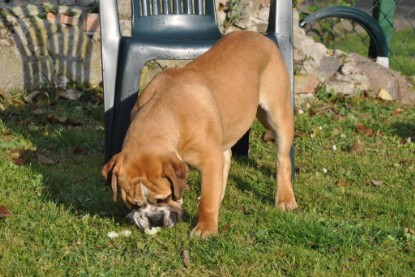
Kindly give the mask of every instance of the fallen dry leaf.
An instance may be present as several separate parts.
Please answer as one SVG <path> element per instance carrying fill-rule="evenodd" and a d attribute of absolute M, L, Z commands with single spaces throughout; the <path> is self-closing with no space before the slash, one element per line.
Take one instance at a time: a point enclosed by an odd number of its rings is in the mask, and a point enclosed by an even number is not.
<path fill-rule="evenodd" d="M 301 131 L 296 131 L 294 135 L 295 135 L 295 138 L 301 138 L 305 136 L 307 134 L 305 132 Z"/>
<path fill-rule="evenodd" d="M 346 187 L 347 186 L 347 182 L 345 181 L 340 180 L 340 181 L 337 182 L 337 186 L 340 187 Z"/>
<path fill-rule="evenodd" d="M 57 123 L 65 124 L 67 120 L 67 118 L 65 117 L 60 117 L 56 115 L 52 114 L 47 117 L 47 121 L 52 124 Z"/>
<path fill-rule="evenodd" d="M 25 102 L 38 107 L 39 106 L 45 106 L 50 104 L 50 97 L 47 91 L 33 91 L 32 92 L 25 96 L 24 98 Z"/>
<path fill-rule="evenodd" d="M 372 185 L 376 186 L 377 187 L 383 187 L 384 185 L 384 181 L 380 180 L 371 180 Z"/>
<path fill-rule="evenodd" d="M 228 232 L 231 228 L 231 226 L 232 225 L 229 224 L 225 225 L 222 232 L 224 233 Z"/>
<path fill-rule="evenodd" d="M 6 91 L 2 90 L 0 90 L 0 100 L 2 100 L 0 104 L 0 110 L 4 111 L 5 109 L 6 111 L 6 107 L 12 104 L 12 97 L 10 93 Z"/>
<path fill-rule="evenodd" d="M 396 110 L 392 112 L 392 116 L 397 116 L 404 112 L 404 109 L 400 108 L 397 108 Z"/>
<path fill-rule="evenodd" d="M 79 146 L 77 146 L 77 147 L 73 149 L 73 154 L 81 154 L 87 151 L 86 150 L 86 149 L 83 148 Z"/>
<path fill-rule="evenodd" d="M 56 164 L 56 162 L 55 161 L 40 154 L 36 151 L 35 154 L 38 161 L 43 164 L 50 165 Z"/>
<path fill-rule="evenodd" d="M 36 91 L 33 91 L 24 97 L 24 99 L 27 103 L 31 103 L 30 104 L 34 102 L 35 98 L 40 95 L 44 93 L 43 92 L 35 90 Z"/>
<path fill-rule="evenodd" d="M 11 215 L 10 211 L 4 206 L 2 205 L 0 205 L 0 219 L 5 218 Z"/>
<path fill-rule="evenodd" d="M 183 264 L 186 268 L 188 268 L 190 264 L 190 260 L 189 251 L 187 250 L 183 250 L 181 254 L 182 258 Z"/>
<path fill-rule="evenodd" d="M 56 123 L 60 124 L 74 127 L 82 125 L 79 122 L 75 121 L 72 120 L 66 117 L 62 117 L 52 114 L 48 116 L 47 121 L 52 124 L 56 124 Z"/>
<path fill-rule="evenodd" d="M 30 153 L 32 152 L 30 150 L 17 148 L 10 151 L 8 152 L 9 156 L 13 162 L 17 165 L 24 165 L 28 156 L 29 152 Z"/>
<path fill-rule="evenodd" d="M 43 108 L 39 108 L 32 111 L 33 116 L 34 115 L 41 115 L 45 113 L 45 110 Z"/>
<path fill-rule="evenodd" d="M 358 132 L 365 135 L 370 137 L 374 135 L 374 131 L 370 128 L 361 123 L 356 123 L 355 126 Z"/>
<path fill-rule="evenodd" d="M 0 89 L 0 98 L 4 99 L 2 100 L 7 100 L 12 98 L 11 94 L 9 94 L 11 93 L 7 91 L 2 89 L 1 91 Z"/>
<path fill-rule="evenodd" d="M 25 164 L 26 161 L 22 158 L 13 158 L 13 163 L 20 166 Z"/>
<path fill-rule="evenodd" d="M 16 148 L 18 149 L 13 149 L 9 151 L 9 154 L 10 158 L 18 158 L 22 155 L 22 151 L 24 151 L 24 149 L 22 149 Z"/>
<path fill-rule="evenodd" d="M 351 147 L 352 152 L 354 152 L 358 154 L 360 154 L 364 152 L 365 150 L 364 144 L 359 141 L 361 140 L 357 140 Z"/>
<path fill-rule="evenodd" d="M 82 92 L 75 89 L 69 89 L 67 90 L 61 90 L 58 95 L 63 98 L 70 100 L 77 100 L 82 96 Z"/>

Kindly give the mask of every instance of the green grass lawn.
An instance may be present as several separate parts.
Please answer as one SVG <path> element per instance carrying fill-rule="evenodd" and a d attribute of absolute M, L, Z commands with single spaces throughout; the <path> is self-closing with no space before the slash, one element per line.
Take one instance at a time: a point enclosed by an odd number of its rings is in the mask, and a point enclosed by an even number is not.
<path fill-rule="evenodd" d="M 125 219 L 127 210 L 123 203 L 112 203 L 112 194 L 100 175 L 104 155 L 103 106 L 86 96 L 77 102 L 60 100 L 48 105 L 28 105 L 20 102 L 22 95 L 15 93 L 14 100 L 4 107 L 0 117 L 0 203 L 12 213 L 9 217 L 0 219 L 0 276 L 11 276 L 179 276 L 317 276 L 360 275 L 413 276 L 415 271 L 415 115 L 414 108 L 400 109 L 394 104 L 365 99 L 345 99 L 323 95 L 324 100 L 314 101 L 304 106 L 296 117 L 296 178 L 294 185 L 299 209 L 289 213 L 280 212 L 273 207 L 274 181 L 274 150 L 272 145 L 261 140 L 264 130 L 256 123 L 253 129 L 250 157 L 233 159 L 227 192 L 220 214 L 220 235 L 206 240 L 190 238 L 189 233 L 197 221 L 197 199 L 200 180 L 197 172 L 192 171 L 189 181 L 190 188 L 185 194 L 185 215 L 182 221 L 171 229 L 164 229 L 155 236 L 145 235 Z M 107 235 L 111 230 L 119 233 L 129 229 L 133 234 L 110 239 Z M 181 254 L 184 250 L 189 252 L 189 264 L 185 266 Z"/>

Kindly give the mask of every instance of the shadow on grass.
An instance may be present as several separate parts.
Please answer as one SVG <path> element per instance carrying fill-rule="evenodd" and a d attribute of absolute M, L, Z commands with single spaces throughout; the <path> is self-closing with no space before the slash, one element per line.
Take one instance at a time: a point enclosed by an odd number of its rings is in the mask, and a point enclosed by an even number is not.
<path fill-rule="evenodd" d="M 266 178 L 268 180 L 270 177 L 272 181 L 273 180 L 272 184 L 268 184 L 266 188 L 267 192 L 264 191 L 264 187 L 256 182 L 251 181 L 244 178 L 244 175 L 240 174 L 230 174 L 228 179 L 233 181 L 238 189 L 243 192 L 248 192 L 253 194 L 257 200 L 265 204 L 274 204 L 274 193 L 276 189 L 276 184 L 275 177 L 276 175 L 275 168 L 259 165 L 257 161 L 249 156 L 250 157 L 242 156 L 233 157 L 233 159 L 236 163 L 236 166 L 240 167 L 240 169 L 244 170 L 248 168 L 252 168 L 257 171 L 261 182 L 264 182 Z"/>
<path fill-rule="evenodd" d="M 415 142 L 415 124 L 411 123 L 403 123 L 397 122 L 392 125 L 396 135 L 397 135 L 403 139 L 407 139 L 410 138 L 412 142 Z"/>
<path fill-rule="evenodd" d="M 103 124 L 103 108 L 100 104 L 95 106 L 88 103 L 81 103 L 66 101 L 58 102 L 44 108 L 44 112 L 38 115 L 33 113 L 36 108 L 26 104 L 21 111 L 6 111 L 0 117 L 6 128 L 17 138 L 23 138 L 31 147 L 17 145 L 16 148 L 26 148 L 25 153 L 22 157 L 24 161 L 23 166 L 30 168 L 36 175 L 41 175 L 44 189 L 42 193 L 45 202 L 51 201 L 58 206 L 62 205 L 77 216 L 89 215 L 110 218 L 115 222 L 122 225 L 131 223 L 125 217 L 129 211 L 120 198 L 116 204 L 112 200 L 112 192 L 110 188 L 102 177 L 100 171 L 104 163 L 104 130 L 97 127 Z M 233 161 L 234 172 L 230 174 L 229 178 L 240 192 L 252 195 L 254 200 L 269 205 L 273 205 L 275 188 L 275 167 L 261 164 L 256 161 L 258 154 L 252 154 L 248 157 L 234 156 Z M 186 196 L 191 203 L 186 203 L 182 220 L 194 226 L 197 221 L 197 213 L 193 197 L 200 192 L 200 178 L 196 178 L 190 192 Z M 51 161 L 43 161 L 38 155 L 40 154 Z M 61 120 L 68 117 L 72 120 Z M 11 152 L 16 149 L 6 149 Z"/>
<path fill-rule="evenodd" d="M 0 115 L 4 128 L 8 130 L 10 138 L 18 141 L 14 145 L 4 150 L 10 153 L 19 153 L 18 159 L 10 157 L 15 163 L 28 168 L 36 177 L 40 174 L 43 186 L 42 197 L 46 203 L 51 201 L 57 206 L 62 206 L 77 216 L 83 216 L 87 214 L 94 216 L 112 218 L 117 224 L 131 224 L 125 218 L 128 211 L 120 199 L 116 204 L 112 200 L 112 192 L 99 172 L 104 162 L 104 131 L 98 127 L 103 120 L 103 107 L 99 105 L 81 104 L 65 102 L 45 107 L 44 113 L 34 116 L 32 107 L 28 105 L 21 107 L 20 111 L 14 110 L 6 111 Z M 72 118 L 66 121 L 65 118 Z"/>

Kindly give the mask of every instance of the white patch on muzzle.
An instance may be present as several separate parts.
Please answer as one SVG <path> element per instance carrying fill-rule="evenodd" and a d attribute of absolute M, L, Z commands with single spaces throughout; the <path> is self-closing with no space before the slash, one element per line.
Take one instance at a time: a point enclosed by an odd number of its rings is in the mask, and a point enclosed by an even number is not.
<path fill-rule="evenodd" d="M 137 209 L 130 212 L 126 217 L 130 220 L 142 230 L 149 229 L 153 227 L 165 227 L 169 228 L 173 226 L 178 220 L 180 216 L 180 213 L 174 212 L 167 206 L 156 206 L 148 203 L 147 199 L 148 189 L 140 182 L 142 195 L 144 199 L 146 204 L 142 207 Z"/>
<path fill-rule="evenodd" d="M 171 210 L 167 207 L 157 207 L 148 203 L 145 207 L 132 211 L 126 217 L 136 224 L 139 228 L 143 230 L 148 229 L 155 226 L 168 227 L 172 227 L 175 223 L 171 216 Z"/>

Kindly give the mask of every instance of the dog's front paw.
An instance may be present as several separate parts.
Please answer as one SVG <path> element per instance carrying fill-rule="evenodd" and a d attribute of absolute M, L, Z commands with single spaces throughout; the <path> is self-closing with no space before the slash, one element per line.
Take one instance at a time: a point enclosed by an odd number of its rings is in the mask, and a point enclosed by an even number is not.
<path fill-rule="evenodd" d="M 276 205 L 281 211 L 290 211 L 295 209 L 298 208 L 298 204 L 296 202 L 294 198 L 292 201 L 286 202 L 277 202 Z"/>
<path fill-rule="evenodd" d="M 275 206 L 282 211 L 290 211 L 295 209 L 298 208 L 298 205 L 295 199 L 295 198 L 294 194 L 292 190 L 281 190 L 277 192 L 277 193 L 275 201 Z"/>
<path fill-rule="evenodd" d="M 214 224 L 198 223 L 195 228 L 191 231 L 191 236 L 194 237 L 208 238 L 209 237 L 217 234 L 218 233 L 218 229 L 216 225 Z"/>

